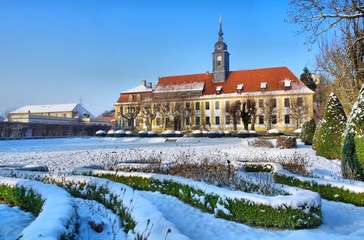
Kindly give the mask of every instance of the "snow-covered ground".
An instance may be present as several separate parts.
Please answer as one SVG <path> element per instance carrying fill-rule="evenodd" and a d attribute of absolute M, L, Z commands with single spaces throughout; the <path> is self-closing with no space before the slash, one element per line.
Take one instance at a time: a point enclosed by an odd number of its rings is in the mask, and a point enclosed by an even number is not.
<path fill-rule="evenodd" d="M 141 160 L 148 156 L 153 156 L 161 159 L 165 162 L 174 161 L 184 155 L 198 160 L 207 157 L 222 161 L 267 161 L 291 156 L 295 152 L 307 156 L 312 164 L 312 172 L 316 175 L 334 179 L 340 177 L 340 161 L 332 161 L 316 156 L 314 151 L 309 147 L 299 144 L 297 149 L 276 149 L 248 147 L 248 139 L 230 138 L 211 139 L 205 138 L 181 138 L 174 142 L 165 142 L 163 138 L 61 138 L 52 139 L 0 141 L 0 166 L 14 168 L 21 166 L 42 165 L 47 166 L 52 173 L 67 173 L 78 167 L 96 165 L 106 165 L 127 160 Z M 149 201 L 163 214 L 164 218 L 171 222 L 181 233 L 192 239 L 333 239 L 364 239 L 364 208 L 342 203 L 337 203 L 323 200 L 322 207 L 324 220 L 322 225 L 317 229 L 303 230 L 268 230 L 256 228 L 217 218 L 185 204 L 173 197 L 151 192 L 138 192 L 144 198 Z M 114 219 L 113 215 L 97 203 L 76 199 L 81 225 L 79 239 L 113 239 L 112 227 Z M 15 239 L 11 238 L 1 238 L 8 235 L 3 233 L 14 227 L 18 229 L 9 231 L 20 233 L 34 218 L 29 213 L 25 213 L 16 208 L 10 208 L 4 205 L 0 205 L 0 239 Z M 104 222 L 105 230 L 99 234 L 90 229 L 87 220 L 97 218 Z M 120 233 L 117 239 L 125 239 L 126 235 Z M 3 223 L 4 219 L 14 219 Z"/>

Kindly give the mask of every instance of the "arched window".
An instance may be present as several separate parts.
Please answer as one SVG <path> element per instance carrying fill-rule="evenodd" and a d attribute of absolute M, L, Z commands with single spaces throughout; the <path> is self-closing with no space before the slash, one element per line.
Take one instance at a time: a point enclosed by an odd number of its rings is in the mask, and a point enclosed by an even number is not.
<path fill-rule="evenodd" d="M 133 95 L 129 95 L 129 102 L 132 102 L 133 100 Z"/>
<path fill-rule="evenodd" d="M 142 99 L 142 97 L 139 93 L 137 96 L 137 101 L 139 101 L 139 103 Z"/>

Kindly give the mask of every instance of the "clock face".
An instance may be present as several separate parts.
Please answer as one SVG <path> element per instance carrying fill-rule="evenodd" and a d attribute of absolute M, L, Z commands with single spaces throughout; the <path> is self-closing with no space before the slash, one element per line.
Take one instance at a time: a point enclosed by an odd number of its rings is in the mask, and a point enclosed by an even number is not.
<path fill-rule="evenodd" d="M 221 55 L 220 57 L 219 55 L 217 58 L 217 61 L 221 61 L 222 59 Z"/>

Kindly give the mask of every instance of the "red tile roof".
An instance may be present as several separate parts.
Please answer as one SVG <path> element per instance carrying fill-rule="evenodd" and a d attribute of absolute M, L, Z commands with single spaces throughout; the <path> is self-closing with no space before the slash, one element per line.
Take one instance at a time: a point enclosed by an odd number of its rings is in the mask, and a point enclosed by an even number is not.
<path fill-rule="evenodd" d="M 216 94 L 216 88 L 220 86 L 223 88 L 220 94 L 228 94 L 237 93 L 237 88 L 239 84 L 243 84 L 242 94 L 261 91 L 261 83 L 265 82 L 268 85 L 264 92 L 276 91 L 295 90 L 302 91 L 305 93 L 314 93 L 306 87 L 304 83 L 299 80 L 287 67 L 274 67 L 272 68 L 268 68 L 245 70 L 231 71 L 225 82 L 219 83 L 214 83 L 212 80 L 212 73 L 208 73 L 184 75 L 163 77 L 159 78 L 157 85 L 155 89 L 154 93 L 158 93 L 158 88 L 163 90 L 167 89 L 178 92 L 179 86 L 193 86 L 193 83 L 204 83 L 204 88 L 202 94 L 204 96 Z M 128 102 L 128 98 L 129 94 L 121 94 L 118 103 L 123 102 Z M 287 90 L 285 86 L 285 80 L 290 80 L 292 87 Z"/>
<path fill-rule="evenodd" d="M 276 91 L 285 90 L 284 80 L 290 80 L 292 84 L 292 89 L 306 89 L 307 87 L 286 67 L 277 67 L 273 68 L 267 68 L 248 70 L 231 71 L 226 81 L 222 83 L 212 83 L 212 73 L 208 73 L 188 75 L 176 76 L 163 77 L 159 79 L 157 86 L 162 85 L 178 85 L 183 83 L 202 82 L 206 84 L 202 95 L 209 95 L 216 94 L 216 87 L 222 86 L 222 90 L 220 94 L 225 94 L 236 93 L 238 84 L 242 84 L 244 85 L 242 93 L 253 92 L 257 92 L 261 91 L 261 82 L 267 82 L 267 87 L 266 91 Z"/>

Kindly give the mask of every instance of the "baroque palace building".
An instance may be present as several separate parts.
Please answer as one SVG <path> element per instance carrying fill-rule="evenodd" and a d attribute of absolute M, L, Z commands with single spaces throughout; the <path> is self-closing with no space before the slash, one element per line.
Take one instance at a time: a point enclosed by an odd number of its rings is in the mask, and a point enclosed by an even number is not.
<path fill-rule="evenodd" d="M 174 76 L 160 77 L 156 85 L 152 87 L 152 83 L 143 80 L 141 85 L 127 91 L 121 92 L 118 101 L 114 104 L 117 127 L 126 130 L 152 130 L 156 131 L 173 130 L 244 130 L 266 131 L 270 129 L 276 129 L 286 132 L 291 132 L 300 127 L 303 121 L 310 119 L 313 115 L 313 92 L 286 67 L 279 67 L 245 70 L 229 71 L 229 53 L 227 49 L 227 44 L 223 41 L 222 20 L 220 19 L 219 25 L 218 40 L 215 44 L 212 56 L 212 72 Z"/>

